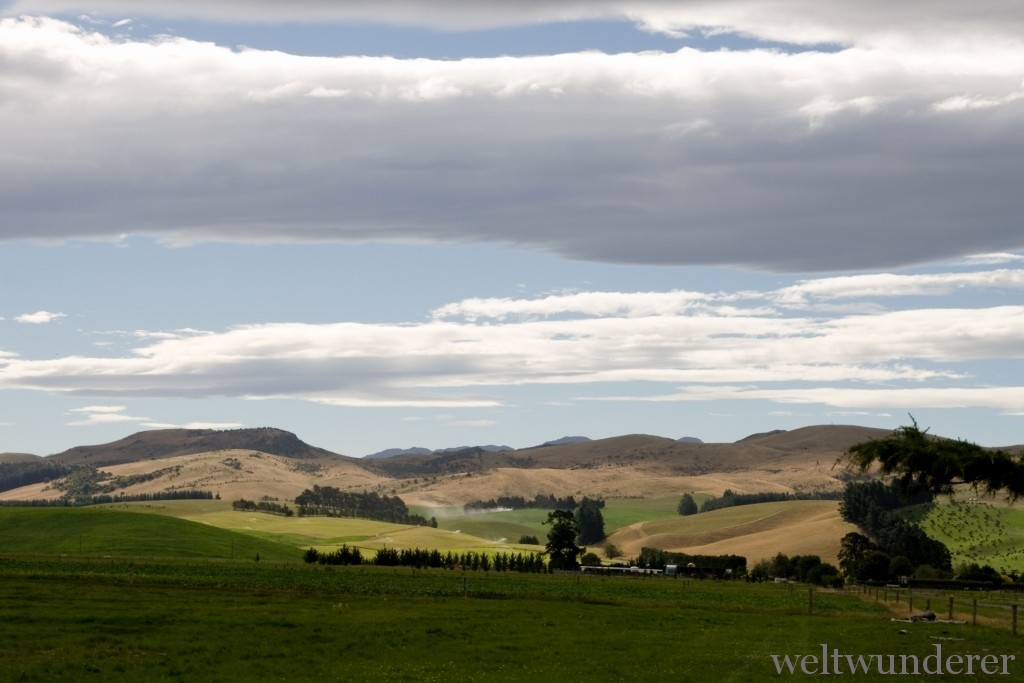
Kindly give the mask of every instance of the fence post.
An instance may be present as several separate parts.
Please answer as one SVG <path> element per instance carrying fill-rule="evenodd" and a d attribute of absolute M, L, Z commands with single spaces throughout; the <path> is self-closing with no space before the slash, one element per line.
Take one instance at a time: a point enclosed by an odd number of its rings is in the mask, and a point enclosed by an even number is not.
<path fill-rule="evenodd" d="M 977 626 L 977 599 L 975 598 L 973 599 L 972 614 L 972 625 Z"/>
<path fill-rule="evenodd" d="M 949 603 L 948 618 L 951 622 L 953 619 L 954 603 L 954 597 L 950 595 L 949 599 Z"/>
<path fill-rule="evenodd" d="M 1015 636 L 1017 635 L 1017 617 L 1018 605 L 1013 603 L 1012 608 L 1012 635 Z"/>
<path fill-rule="evenodd" d="M 808 588 L 808 614 L 810 617 L 813 613 L 813 596 L 814 592 L 813 588 Z"/>

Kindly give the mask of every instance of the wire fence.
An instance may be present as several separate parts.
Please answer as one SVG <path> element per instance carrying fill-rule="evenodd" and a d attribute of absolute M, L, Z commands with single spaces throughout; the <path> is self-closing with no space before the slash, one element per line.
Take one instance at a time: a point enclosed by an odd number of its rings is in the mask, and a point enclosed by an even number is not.
<path fill-rule="evenodd" d="M 901 619 L 990 626 L 1009 630 L 1014 636 L 1018 635 L 1018 607 L 1023 594 L 1018 590 L 956 591 L 891 586 L 881 587 L 859 586 L 846 591 L 858 594 L 864 599 L 885 605 L 896 618 Z"/>

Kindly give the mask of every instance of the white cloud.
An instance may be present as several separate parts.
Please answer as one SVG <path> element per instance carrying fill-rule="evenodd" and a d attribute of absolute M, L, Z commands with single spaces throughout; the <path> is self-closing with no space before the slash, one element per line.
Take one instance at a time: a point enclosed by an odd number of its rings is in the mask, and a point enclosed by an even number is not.
<path fill-rule="evenodd" d="M 0 389 L 28 389 L 77 395 L 113 397 L 241 397 L 251 399 L 290 398 L 337 406 L 380 407 L 489 408 L 509 403 L 510 387 L 573 387 L 573 394 L 586 393 L 586 385 L 634 384 L 685 386 L 684 392 L 663 394 L 665 401 L 724 395 L 792 402 L 801 397 L 843 407 L 862 408 L 853 398 L 875 396 L 883 408 L 901 396 L 934 402 L 955 396 L 1016 411 L 1012 393 L 974 376 L 969 363 L 1000 363 L 1007 386 L 1024 356 L 1024 305 L 977 308 L 949 307 L 852 313 L 779 311 L 763 305 L 776 291 L 706 294 L 687 292 L 576 292 L 533 299 L 468 300 L 443 307 L 427 322 L 404 324 L 335 323 L 331 324 L 271 323 L 171 338 L 148 338 L 128 356 L 109 358 L 72 357 L 48 360 L 10 359 L 0 366 Z M 819 296 L 860 293 L 874 297 L 875 286 L 863 280 L 833 288 L 833 278 L 824 278 Z M 93 421 L 127 420 L 121 406 L 83 409 Z M 969 281 L 974 284 L 1005 280 L 999 275 Z M 727 315 L 715 307 L 728 300 Z"/>
<path fill-rule="evenodd" d="M 994 409 L 1006 414 L 1024 414 L 1024 386 L 982 387 L 924 387 L 890 388 L 821 387 L 811 388 L 757 388 L 734 386 L 703 386 L 685 388 L 677 393 L 648 396 L 627 396 L 605 397 L 592 400 L 619 401 L 649 401 L 653 402 L 676 401 L 743 400 L 764 400 L 782 403 L 805 404 L 818 404 L 866 410 L 885 408 L 902 408 L 906 407 L 943 409 L 980 407 Z"/>
<path fill-rule="evenodd" d="M 220 430 L 239 429 L 245 426 L 241 423 L 191 422 L 184 424 L 179 424 L 159 422 L 144 422 L 139 425 L 148 429 L 207 429 Z"/>
<path fill-rule="evenodd" d="M 83 418 L 67 423 L 68 426 L 91 426 L 113 424 L 128 422 L 142 422 L 150 419 L 145 417 L 137 417 L 124 414 L 128 407 L 119 405 L 93 405 L 69 410 L 69 414 L 82 415 Z"/>
<path fill-rule="evenodd" d="M 1016 263 L 1024 261 L 1024 255 L 1013 253 L 993 253 L 989 254 L 978 254 L 969 256 L 964 259 L 964 263 L 968 265 L 1000 265 L 1008 263 Z"/>
<path fill-rule="evenodd" d="M 744 264 L 786 270 L 862 268 L 959 257 L 970 253 L 1011 251 L 1023 246 L 1017 178 L 1022 173 L 1024 111 L 1016 101 L 997 107 L 939 111 L 937 105 L 965 95 L 995 102 L 1020 91 L 1024 48 L 1018 39 L 963 43 L 963 31 L 989 21 L 978 11 L 943 9 L 949 16 L 914 15 L 930 27 L 958 27 L 951 43 L 889 41 L 832 52 L 786 54 L 768 50 L 604 55 L 597 53 L 453 60 L 300 57 L 255 50 L 238 51 L 183 39 L 115 40 L 50 19 L 0 20 L 0 89 L 5 93 L 0 128 L 25 132 L 6 141 L 0 156 L 0 239 L 108 238 L 143 229 L 182 246 L 200 240 L 416 240 L 499 243 L 551 250 L 567 257 L 611 262 Z M 731 25 L 814 35 L 816 23 L 883 36 L 892 24 L 830 2 L 826 11 L 810 8 L 799 25 L 753 3 L 711 8 L 704 3 L 684 7 L 692 16 L 713 12 Z M 561 6 L 562 17 L 577 17 L 584 5 Z M 445 8 L 474 12 L 457 2 L 429 12 L 443 18 Z M 272 11 L 241 2 L 233 10 Z M 52 187 L 77 188 L 54 197 Z"/>
<path fill-rule="evenodd" d="M 29 324 L 46 324 L 61 318 L 68 317 L 64 313 L 41 310 L 34 313 L 18 315 L 14 319 L 18 322 Z"/>
<path fill-rule="evenodd" d="M 841 298 L 892 297 L 899 296 L 942 296 L 958 290 L 974 290 L 995 289 L 1024 290 L 1024 269 L 1002 269 L 987 271 L 907 275 L 881 273 L 845 276 L 807 280 L 778 290 L 772 294 L 772 299 L 783 305 L 804 305 L 811 299 L 826 300 Z"/>

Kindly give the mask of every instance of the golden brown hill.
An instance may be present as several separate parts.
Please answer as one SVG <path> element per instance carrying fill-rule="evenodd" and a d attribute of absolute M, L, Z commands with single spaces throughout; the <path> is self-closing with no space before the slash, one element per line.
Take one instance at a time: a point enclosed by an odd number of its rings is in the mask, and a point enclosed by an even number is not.
<path fill-rule="evenodd" d="M 332 486 L 345 490 L 379 490 L 388 482 L 361 467 L 349 458 L 330 457 L 298 459 L 256 451 L 235 449 L 220 451 L 172 456 L 153 461 L 148 460 L 105 465 L 97 469 L 112 476 L 105 481 L 124 483 L 109 493 L 114 496 L 154 493 L 172 490 L 198 490 L 209 491 L 229 501 L 241 498 L 256 500 L 266 496 L 286 502 L 313 485 Z M 47 482 L 0 493 L 0 499 L 15 500 L 51 499 L 61 497 L 62 491 Z"/>
<path fill-rule="evenodd" d="M 255 499 L 267 495 L 290 500 L 313 484 L 369 488 L 400 495 L 409 503 L 438 506 L 453 505 L 505 495 L 532 497 L 538 493 L 598 497 L 666 497 L 692 492 L 720 495 L 726 488 L 743 493 L 771 491 L 829 491 L 841 489 L 845 469 L 834 466 L 838 457 L 851 445 L 889 432 L 852 426 L 821 426 L 753 436 L 736 443 L 695 443 L 639 434 L 496 453 L 478 448 L 426 456 L 405 456 L 369 461 L 341 456 L 307 445 L 291 433 L 276 429 L 210 430 L 160 430 L 142 432 L 105 445 L 77 447 L 51 457 L 55 462 L 96 467 L 113 474 L 144 474 L 181 466 L 173 477 L 165 472 L 144 484 L 134 484 L 125 493 L 195 488 Z M 5 498 L 53 497 L 60 493 L 40 487 L 4 493 Z M 255 470 L 247 477 L 229 461 L 238 461 Z M 261 457 L 280 464 L 268 470 L 257 461 Z"/>

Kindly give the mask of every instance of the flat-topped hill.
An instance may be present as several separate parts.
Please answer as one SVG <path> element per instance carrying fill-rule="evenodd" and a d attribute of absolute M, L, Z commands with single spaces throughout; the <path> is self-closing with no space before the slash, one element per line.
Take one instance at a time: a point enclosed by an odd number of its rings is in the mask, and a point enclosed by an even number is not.
<path fill-rule="evenodd" d="M 254 428 L 231 430 L 195 429 L 172 429 L 144 431 L 107 444 L 75 447 L 49 457 L 55 461 L 71 465 L 100 466 L 169 458 L 184 455 L 231 450 L 248 450 L 297 459 L 309 459 L 329 457 L 340 458 L 344 457 L 323 449 L 311 446 L 302 441 L 293 433 L 273 428 Z"/>

